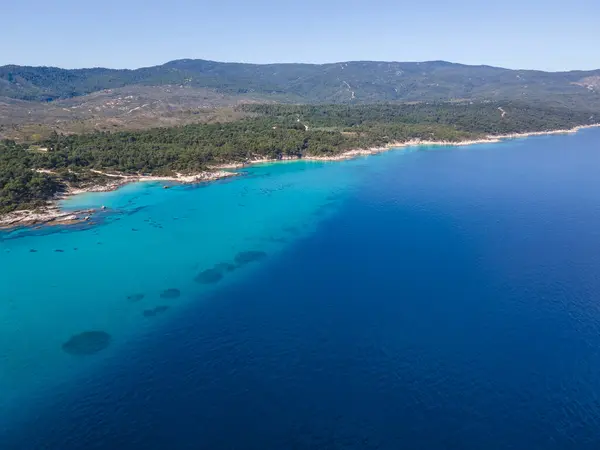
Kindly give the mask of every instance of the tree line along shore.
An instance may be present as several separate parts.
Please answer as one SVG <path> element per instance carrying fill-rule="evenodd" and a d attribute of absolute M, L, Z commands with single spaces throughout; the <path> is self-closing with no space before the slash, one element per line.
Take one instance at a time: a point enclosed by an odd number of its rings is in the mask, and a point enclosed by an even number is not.
<path fill-rule="evenodd" d="M 35 145 L 10 141 L 0 141 L 0 216 L 22 210 L 32 210 L 47 207 L 50 201 L 66 193 L 78 190 L 110 188 L 118 177 L 124 182 L 150 176 L 167 180 L 209 180 L 228 175 L 217 169 L 242 165 L 258 160 L 275 160 L 304 158 L 334 160 L 366 153 L 394 144 L 426 142 L 459 143 L 473 141 L 488 141 L 491 137 L 564 130 L 594 123 L 594 116 L 588 111 L 576 111 L 562 107 L 536 106 L 518 102 L 508 103 L 483 102 L 475 104 L 465 103 L 431 103 L 356 105 L 306 105 L 250 104 L 238 107 L 250 117 L 233 122 L 150 129 L 143 131 L 110 133 L 104 132 L 80 135 L 61 135 L 56 133 Z"/>

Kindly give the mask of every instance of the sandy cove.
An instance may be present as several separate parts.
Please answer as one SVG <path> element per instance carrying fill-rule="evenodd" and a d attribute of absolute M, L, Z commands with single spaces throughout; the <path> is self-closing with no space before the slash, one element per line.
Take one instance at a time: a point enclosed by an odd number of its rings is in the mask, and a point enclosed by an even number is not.
<path fill-rule="evenodd" d="M 63 199 L 70 196 L 84 193 L 95 192 L 106 192 L 114 190 L 123 185 L 138 182 L 160 182 L 190 184 L 212 181 L 238 175 L 235 173 L 222 170 L 208 171 L 204 171 L 196 174 L 186 175 L 177 172 L 175 176 L 130 175 L 115 173 L 109 173 L 91 169 L 90 171 L 99 175 L 113 179 L 114 180 L 103 184 L 94 184 L 80 188 L 70 188 L 58 199 Z"/>
<path fill-rule="evenodd" d="M 500 135 L 490 135 L 482 139 L 459 141 L 438 141 L 415 139 L 403 142 L 394 142 L 381 147 L 377 147 L 366 149 L 352 149 L 338 155 L 326 156 L 285 157 L 278 159 L 256 158 L 243 163 L 232 163 L 213 166 L 210 171 L 201 172 L 197 174 L 185 175 L 178 173 L 174 176 L 167 177 L 138 175 L 113 174 L 94 170 L 90 171 L 115 180 L 108 183 L 94 184 L 81 188 L 70 188 L 47 206 L 38 210 L 24 210 L 12 212 L 0 217 L 0 229 L 5 229 L 23 226 L 40 225 L 65 225 L 90 221 L 96 210 L 86 210 L 67 213 L 61 211 L 57 205 L 57 201 L 73 195 L 92 192 L 105 192 L 114 190 L 123 185 L 135 182 L 171 182 L 189 184 L 207 182 L 238 175 L 237 173 L 227 171 L 227 169 L 239 169 L 253 165 L 268 163 L 288 161 L 339 161 L 377 154 L 394 149 L 423 146 L 464 146 L 482 144 L 498 143 L 504 140 L 537 136 L 574 133 L 587 128 L 600 127 L 600 123 L 596 124 L 578 126 L 571 129 L 567 129 Z"/>
<path fill-rule="evenodd" d="M 113 174 L 94 170 L 90 171 L 112 179 L 110 182 L 101 184 L 92 184 L 88 186 L 79 188 L 68 187 L 66 191 L 62 193 L 44 207 L 34 210 L 22 210 L 11 212 L 0 217 L 0 229 L 7 229 L 19 227 L 39 225 L 67 225 L 86 222 L 92 223 L 93 216 L 97 211 L 93 209 L 68 212 L 63 211 L 57 206 L 59 201 L 71 196 L 84 193 L 113 191 L 126 184 L 137 182 L 164 182 L 171 183 L 192 184 L 213 181 L 238 175 L 235 173 L 222 170 L 201 172 L 197 174 L 185 175 L 178 173 L 174 176 L 156 176 Z"/>

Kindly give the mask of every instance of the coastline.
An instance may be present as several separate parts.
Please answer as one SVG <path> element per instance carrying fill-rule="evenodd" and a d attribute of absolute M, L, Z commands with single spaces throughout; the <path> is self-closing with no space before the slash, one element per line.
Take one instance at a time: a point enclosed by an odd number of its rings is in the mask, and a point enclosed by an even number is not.
<path fill-rule="evenodd" d="M 175 176 L 132 175 L 113 173 L 108 173 L 92 169 L 91 172 L 110 178 L 114 180 L 108 183 L 102 184 L 93 184 L 87 187 L 75 188 L 70 188 L 56 200 L 60 200 L 70 196 L 84 193 L 97 192 L 107 192 L 112 191 L 126 184 L 138 182 L 167 182 L 185 184 L 192 184 L 211 181 L 238 175 L 233 172 L 228 172 L 223 170 L 205 171 L 195 174 L 185 175 L 177 172 Z"/>
<path fill-rule="evenodd" d="M 4 230 L 30 226 L 42 226 L 69 225 L 87 222 L 92 223 L 93 214 L 98 212 L 94 209 L 89 209 L 70 212 L 66 212 L 60 209 L 57 202 L 71 196 L 86 193 L 113 191 L 126 184 L 138 182 L 162 182 L 186 184 L 194 184 L 237 176 L 237 173 L 222 170 L 206 171 L 195 174 L 185 175 L 178 173 L 174 176 L 129 175 L 121 174 L 112 174 L 94 170 L 90 171 L 114 179 L 108 183 L 100 184 L 90 184 L 89 186 L 76 188 L 70 187 L 48 203 L 47 205 L 36 210 L 18 210 L 0 216 L 0 230 Z"/>
<path fill-rule="evenodd" d="M 413 139 L 402 142 L 393 142 L 381 147 L 375 147 L 368 149 L 355 149 L 347 151 L 338 155 L 328 157 L 314 156 L 308 156 L 301 159 L 305 160 L 324 161 L 337 161 L 349 159 L 362 156 L 367 156 L 391 150 L 412 147 L 441 146 L 464 146 L 499 143 L 506 140 L 548 135 L 572 134 L 584 129 L 600 127 L 600 123 L 594 124 L 577 126 L 570 129 L 564 129 L 544 131 L 520 133 L 514 133 L 502 135 L 489 135 L 485 138 L 459 141 L 442 141 Z"/>
<path fill-rule="evenodd" d="M 584 129 L 600 127 L 600 123 L 595 124 L 577 126 L 570 129 L 564 129 L 519 133 L 515 133 L 500 135 L 489 135 L 483 138 L 459 141 L 446 141 L 413 139 L 406 141 L 391 142 L 383 146 L 364 149 L 352 149 L 336 155 L 330 156 L 305 156 L 301 158 L 291 157 L 285 157 L 278 159 L 259 158 L 250 160 L 246 163 L 232 163 L 212 166 L 213 169 L 223 170 L 230 169 L 239 169 L 254 165 L 278 162 L 305 161 L 339 161 L 351 159 L 363 156 L 367 156 L 376 154 L 391 150 L 412 147 L 441 146 L 464 146 L 499 143 L 506 140 L 548 135 L 572 134 Z"/>
<path fill-rule="evenodd" d="M 600 123 L 577 126 L 570 129 L 565 129 L 498 135 L 490 135 L 479 139 L 459 141 L 441 141 L 414 139 L 402 142 L 391 142 L 384 146 L 365 149 L 352 149 L 336 155 L 328 156 L 283 157 L 278 159 L 258 158 L 242 163 L 231 163 L 212 166 L 210 171 L 205 171 L 195 174 L 186 175 L 179 173 L 173 176 L 132 175 L 109 173 L 93 170 L 90 171 L 114 180 L 108 183 L 97 184 L 76 188 L 70 187 L 46 205 L 36 210 L 18 210 L 0 216 L 0 230 L 6 230 L 20 227 L 50 225 L 65 225 L 89 222 L 96 210 L 85 210 L 70 212 L 62 211 L 58 205 L 59 201 L 71 196 L 85 193 L 113 191 L 126 184 L 138 182 L 163 182 L 189 184 L 208 182 L 239 175 L 238 173 L 228 171 L 228 169 L 240 169 L 254 165 L 278 162 L 307 161 L 342 161 L 377 154 L 391 150 L 412 147 L 439 146 L 465 146 L 483 144 L 499 143 L 505 140 L 547 135 L 568 134 L 575 133 L 583 129 L 600 127 Z"/>

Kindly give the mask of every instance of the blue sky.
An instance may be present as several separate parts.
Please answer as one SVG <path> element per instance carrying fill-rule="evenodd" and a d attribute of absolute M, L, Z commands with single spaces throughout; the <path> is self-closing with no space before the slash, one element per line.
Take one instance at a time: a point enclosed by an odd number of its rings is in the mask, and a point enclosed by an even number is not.
<path fill-rule="evenodd" d="M 3 38 L 0 42 L 0 64 L 50 65 L 69 68 L 99 66 L 121 68 L 134 68 L 158 64 L 181 58 L 194 58 L 261 63 L 274 62 L 312 62 L 317 63 L 353 60 L 418 61 L 440 59 L 469 64 L 486 64 L 514 68 L 559 70 L 600 68 L 600 0 L 419 0 L 408 2 L 401 0 L 210 0 L 104 0 L 100 2 L 81 0 L 6 0 L 0 9 Z"/>

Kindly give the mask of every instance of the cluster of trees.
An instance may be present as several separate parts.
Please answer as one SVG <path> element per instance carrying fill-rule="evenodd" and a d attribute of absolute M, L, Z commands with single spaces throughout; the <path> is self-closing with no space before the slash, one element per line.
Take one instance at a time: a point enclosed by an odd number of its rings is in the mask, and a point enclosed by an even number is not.
<path fill-rule="evenodd" d="M 491 103 L 469 104 L 419 104 L 405 105 L 390 104 L 345 106 L 341 105 L 316 106 L 297 105 L 246 105 L 241 108 L 255 117 L 227 123 L 200 124 L 132 132 L 100 133 L 64 136 L 55 133 L 39 146 L 46 150 L 41 151 L 7 141 L 0 144 L 0 213 L 40 205 L 64 188 L 66 183 L 76 184 L 95 176 L 90 168 L 136 174 L 170 174 L 174 172 L 196 172 L 220 163 L 243 162 L 256 158 L 272 158 L 334 155 L 355 148 L 365 148 L 414 139 L 455 141 L 479 138 L 491 133 L 511 133 L 566 128 L 585 123 L 589 120 L 589 114 L 558 108 L 541 109 L 526 105 L 511 104 L 502 106 Z"/>
<path fill-rule="evenodd" d="M 455 129 L 471 133 L 494 134 L 504 134 L 569 128 L 590 122 L 590 111 L 521 102 L 468 102 L 452 103 L 437 103 L 387 104 L 363 105 L 330 105 L 325 107 L 314 105 L 250 104 L 239 106 L 243 111 L 273 118 L 299 120 L 314 127 L 359 127 L 371 129 L 380 125 L 416 124 L 445 125 Z"/>
<path fill-rule="evenodd" d="M 10 141 L 0 142 L 0 213 L 6 213 L 18 209 L 24 209 L 35 208 L 43 205 L 58 192 L 64 188 L 64 183 L 57 177 L 35 170 L 35 163 L 31 153 L 26 145 L 18 145 Z"/>
<path fill-rule="evenodd" d="M 365 123 L 353 127 L 336 120 L 323 127 L 308 125 L 291 116 L 267 116 L 220 124 L 199 124 L 168 128 L 159 128 L 138 132 L 98 133 L 83 135 L 60 136 L 56 134 L 42 145 L 50 150 L 46 153 L 37 157 L 36 162 L 46 169 L 78 169 L 82 168 L 105 169 L 129 173 L 147 173 L 164 174 L 176 171 L 191 172 L 205 169 L 211 165 L 233 162 L 243 162 L 257 158 L 273 158 L 331 155 L 355 148 L 367 147 L 416 138 L 446 140 L 453 141 L 477 137 L 479 133 L 473 133 L 445 125 L 433 123 L 427 124 L 394 122 L 388 121 Z"/>

